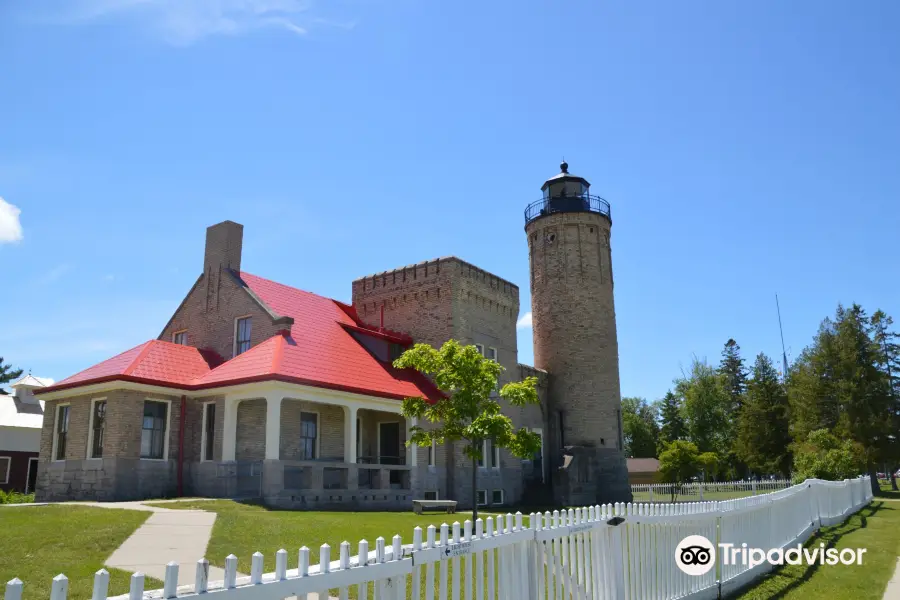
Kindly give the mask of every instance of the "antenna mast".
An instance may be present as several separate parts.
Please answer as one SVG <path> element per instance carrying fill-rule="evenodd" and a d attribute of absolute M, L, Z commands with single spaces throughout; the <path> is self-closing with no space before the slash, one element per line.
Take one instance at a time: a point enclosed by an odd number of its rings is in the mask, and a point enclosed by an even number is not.
<path fill-rule="evenodd" d="M 787 375 L 788 371 L 788 364 L 785 347 L 783 335 L 782 320 L 781 322 L 780 307 L 777 294 L 777 292 L 775 296 L 776 300 L 776 305 L 778 317 L 780 335 L 783 353 L 783 381 L 786 380 Z"/>

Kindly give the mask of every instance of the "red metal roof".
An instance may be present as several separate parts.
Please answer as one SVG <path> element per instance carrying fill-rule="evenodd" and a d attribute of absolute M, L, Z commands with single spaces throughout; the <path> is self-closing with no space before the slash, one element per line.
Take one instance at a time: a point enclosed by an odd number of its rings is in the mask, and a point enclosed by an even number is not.
<path fill-rule="evenodd" d="M 254 381 L 278 380 L 397 399 L 413 396 L 437 399 L 441 394 L 426 377 L 412 370 L 399 370 L 375 357 L 350 335 L 350 330 L 369 333 L 383 339 L 395 336 L 372 332 L 336 301 L 246 273 L 239 276 L 252 292 L 275 313 L 295 319 L 290 335 L 276 335 L 212 369 L 202 354 L 195 348 L 157 340 L 147 342 L 42 390 L 44 392 L 115 379 L 144 382 L 190 390 L 204 389 Z"/>
<path fill-rule="evenodd" d="M 177 385 L 182 386 L 188 385 L 196 378 L 208 372 L 210 368 L 203 356 L 196 348 L 159 340 L 151 340 L 122 353 L 41 390 L 43 392 L 114 379 L 120 379 Z"/>

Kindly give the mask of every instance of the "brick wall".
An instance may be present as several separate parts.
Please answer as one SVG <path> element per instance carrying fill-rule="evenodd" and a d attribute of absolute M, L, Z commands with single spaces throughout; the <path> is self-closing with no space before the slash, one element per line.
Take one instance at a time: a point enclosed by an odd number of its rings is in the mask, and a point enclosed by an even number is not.
<path fill-rule="evenodd" d="M 319 458 L 330 460 L 344 461 L 344 409 L 340 406 L 320 404 L 306 401 L 283 399 L 281 407 L 280 460 L 303 460 L 300 452 L 301 412 L 313 412 L 318 414 Z"/>
<path fill-rule="evenodd" d="M 202 275 L 177 310 L 158 338 L 165 341 L 172 341 L 172 334 L 178 331 L 187 330 L 187 344 L 199 348 L 208 348 L 214 350 L 226 361 L 234 356 L 235 319 L 249 315 L 252 319 L 251 326 L 251 347 L 271 337 L 284 326 L 275 326 L 271 315 L 263 309 L 246 291 L 235 276 L 227 271 L 223 271 L 221 277 L 212 282 L 207 275 Z M 209 287 L 215 287 L 217 299 L 213 304 L 209 299 Z"/>
<path fill-rule="evenodd" d="M 244 400 L 239 403 L 237 408 L 236 447 L 235 460 L 240 461 L 256 461 L 265 459 L 265 447 L 266 399 L 261 399 Z"/>

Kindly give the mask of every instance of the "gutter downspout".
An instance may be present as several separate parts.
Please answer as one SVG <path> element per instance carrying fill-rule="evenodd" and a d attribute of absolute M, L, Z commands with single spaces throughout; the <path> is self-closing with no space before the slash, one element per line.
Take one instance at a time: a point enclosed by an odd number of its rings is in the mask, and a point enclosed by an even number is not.
<path fill-rule="evenodd" d="M 183 497 L 183 478 L 184 456 L 185 423 L 186 409 L 186 396 L 182 395 L 181 399 L 180 416 L 179 448 L 178 459 L 177 484 L 177 497 Z"/>

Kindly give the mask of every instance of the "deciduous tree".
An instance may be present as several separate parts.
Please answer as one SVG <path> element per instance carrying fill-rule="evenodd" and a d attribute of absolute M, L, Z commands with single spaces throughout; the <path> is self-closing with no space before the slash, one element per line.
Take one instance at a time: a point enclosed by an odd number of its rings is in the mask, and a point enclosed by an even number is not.
<path fill-rule="evenodd" d="M 417 424 L 411 427 L 411 435 L 406 443 L 430 448 L 432 441 L 442 444 L 445 440 L 465 442 L 464 454 L 472 460 L 473 521 L 477 519 L 477 461 L 482 457 L 483 442 L 490 439 L 495 447 L 506 448 L 518 458 L 531 459 L 540 449 L 540 436 L 523 428 L 515 432 L 510 418 L 502 414 L 500 405 L 493 396 L 498 387 L 498 380 L 503 368 L 500 364 L 483 356 L 475 346 L 463 346 L 455 340 L 449 340 L 438 350 L 427 344 L 416 344 L 393 362 L 396 368 L 412 368 L 429 376 L 445 397 L 431 403 L 420 397 L 405 398 L 401 413 L 407 418 L 426 420 L 437 425 L 429 430 Z M 516 407 L 539 403 L 536 387 L 537 379 L 530 376 L 523 381 L 508 383 L 499 390 L 499 396 Z"/>

